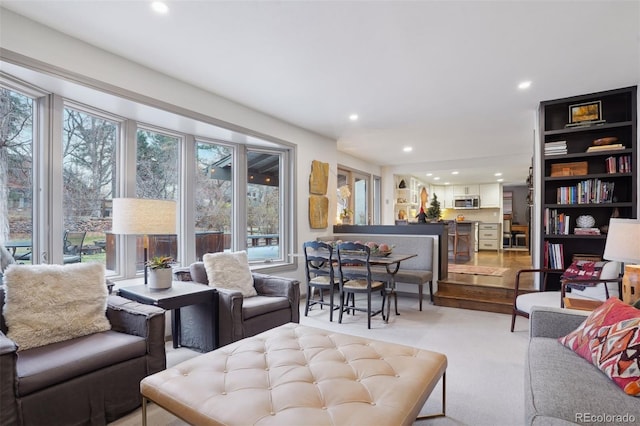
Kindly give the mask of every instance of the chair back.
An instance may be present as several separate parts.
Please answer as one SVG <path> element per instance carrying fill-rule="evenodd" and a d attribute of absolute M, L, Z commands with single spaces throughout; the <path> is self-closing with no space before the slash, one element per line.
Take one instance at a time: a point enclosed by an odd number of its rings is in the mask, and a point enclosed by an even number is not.
<path fill-rule="evenodd" d="M 511 219 L 504 219 L 503 222 L 503 233 L 508 234 L 509 234 L 512 232 L 511 227 Z"/>
<path fill-rule="evenodd" d="M 323 241 L 308 241 L 303 244 L 303 248 L 305 257 L 305 269 L 307 282 L 310 282 L 314 277 L 321 276 L 329 276 L 329 283 L 335 282 L 335 275 L 333 263 L 335 259 L 333 246 Z"/>
<path fill-rule="evenodd" d="M 86 232 L 74 232 L 66 231 L 64 235 L 63 249 L 63 253 L 70 255 L 81 255 L 81 252 Z"/>
<path fill-rule="evenodd" d="M 344 242 L 338 244 L 337 250 L 338 254 L 339 278 L 341 290 L 345 283 L 351 280 L 362 280 L 367 282 L 367 289 L 371 289 L 372 277 L 370 263 L 370 248 L 364 244 L 353 242 Z"/>

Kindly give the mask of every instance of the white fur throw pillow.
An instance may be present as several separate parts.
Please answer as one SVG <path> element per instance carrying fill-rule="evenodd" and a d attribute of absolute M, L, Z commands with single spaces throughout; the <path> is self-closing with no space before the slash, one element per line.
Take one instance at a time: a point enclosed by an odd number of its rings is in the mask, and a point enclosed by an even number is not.
<path fill-rule="evenodd" d="M 240 291 L 244 297 L 256 296 L 257 293 L 253 285 L 253 278 L 250 270 L 246 251 L 238 252 L 226 252 L 208 253 L 203 255 L 203 261 L 209 282 L 210 286 L 214 287 Z"/>
<path fill-rule="evenodd" d="M 10 265 L 4 274 L 5 294 L 5 302 L 3 312 L 8 331 L 7 336 L 19 345 L 19 350 L 24 350 L 99 332 L 109 330 L 111 326 L 106 316 L 108 291 L 105 281 L 105 266 L 98 263 L 79 263 L 66 265 Z"/>

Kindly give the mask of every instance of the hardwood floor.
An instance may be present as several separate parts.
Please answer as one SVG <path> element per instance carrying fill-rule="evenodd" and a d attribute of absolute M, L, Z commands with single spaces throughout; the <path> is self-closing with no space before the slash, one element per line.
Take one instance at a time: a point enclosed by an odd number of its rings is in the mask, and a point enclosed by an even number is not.
<path fill-rule="evenodd" d="M 504 313 L 510 313 L 513 299 L 513 289 L 517 272 L 521 269 L 527 269 L 532 267 L 531 257 L 527 250 L 506 250 L 501 252 L 487 251 L 472 252 L 470 258 L 460 257 L 456 260 L 450 257 L 449 264 L 456 264 L 490 266 L 508 268 L 501 276 L 474 275 L 449 272 L 447 279 L 438 281 L 438 290 L 434 296 L 434 301 L 436 305 Z M 521 277 L 521 289 L 532 290 L 534 286 L 531 274 L 527 274 Z"/>

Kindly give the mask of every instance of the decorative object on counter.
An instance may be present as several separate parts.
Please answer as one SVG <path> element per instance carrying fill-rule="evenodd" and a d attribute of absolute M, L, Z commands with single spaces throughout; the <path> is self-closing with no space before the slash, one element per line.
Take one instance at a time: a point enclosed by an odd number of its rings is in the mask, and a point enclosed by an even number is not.
<path fill-rule="evenodd" d="M 398 213 L 398 219 L 401 220 L 405 220 L 407 217 L 407 215 L 404 209 L 401 209 Z"/>
<path fill-rule="evenodd" d="M 398 187 L 400 189 L 405 189 L 406 187 L 406 183 L 404 179 L 402 179 L 399 184 Z"/>
<path fill-rule="evenodd" d="M 465 220 L 465 216 L 461 214 L 460 214 L 456 216 L 456 221 L 461 222 Z"/>
<path fill-rule="evenodd" d="M 605 138 L 601 138 L 593 140 L 593 145 L 596 146 L 609 145 L 613 143 L 618 141 L 618 137 L 603 137 Z"/>
<path fill-rule="evenodd" d="M 352 214 L 353 214 L 352 210 L 348 209 L 349 208 L 344 208 L 340 214 L 340 218 L 343 224 L 352 224 Z"/>
<path fill-rule="evenodd" d="M 351 196 L 351 192 L 349 186 L 345 184 L 338 188 L 338 197 L 339 205 L 342 209 L 340 215 L 340 219 L 343 224 L 351 224 L 351 219 L 353 212 L 349 207 L 349 197 Z"/>
<path fill-rule="evenodd" d="M 592 228 L 595 224 L 595 220 L 593 216 L 589 215 L 581 215 L 576 219 L 576 223 L 577 227 L 582 228 Z"/>
<path fill-rule="evenodd" d="M 427 217 L 423 207 L 421 207 L 420 210 L 419 214 L 416 216 L 418 220 L 418 223 L 427 223 Z"/>
<path fill-rule="evenodd" d="M 428 194 L 426 188 L 427 187 L 423 187 L 420 194 L 420 198 L 421 202 L 420 204 L 421 208 L 427 207 L 426 206 L 426 205 L 428 198 Z"/>
<path fill-rule="evenodd" d="M 438 201 L 437 194 L 433 193 L 433 198 L 431 202 L 429 207 L 426 212 L 426 218 L 434 222 L 440 221 L 439 220 L 441 215 L 440 202 Z"/>
<path fill-rule="evenodd" d="M 173 273 L 171 267 L 174 262 L 173 258 L 166 256 L 156 256 L 147 261 L 145 266 L 149 268 L 149 280 L 148 284 L 150 289 L 166 289 L 171 288 L 173 276 Z"/>

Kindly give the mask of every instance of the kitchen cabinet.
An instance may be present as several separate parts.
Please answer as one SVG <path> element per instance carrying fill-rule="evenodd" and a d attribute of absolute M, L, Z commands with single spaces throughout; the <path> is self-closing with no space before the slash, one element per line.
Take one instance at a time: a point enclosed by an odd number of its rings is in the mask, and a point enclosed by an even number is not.
<path fill-rule="evenodd" d="M 499 251 L 501 244 L 501 239 L 500 224 L 496 223 L 480 223 L 479 226 L 478 239 L 479 237 L 478 250 L 495 250 Z"/>
<path fill-rule="evenodd" d="M 430 188 L 431 190 L 429 194 L 429 203 L 432 199 L 432 195 L 436 194 L 441 206 L 441 209 L 448 209 L 453 208 L 453 190 L 452 186 L 446 185 L 431 185 Z"/>
<path fill-rule="evenodd" d="M 479 185 L 475 184 L 468 184 L 466 185 L 454 185 L 453 188 L 453 196 L 468 195 L 479 195 L 480 192 Z"/>
<path fill-rule="evenodd" d="M 498 183 L 491 183 L 487 184 L 479 184 L 480 208 L 500 208 L 501 192 L 501 185 Z"/>

